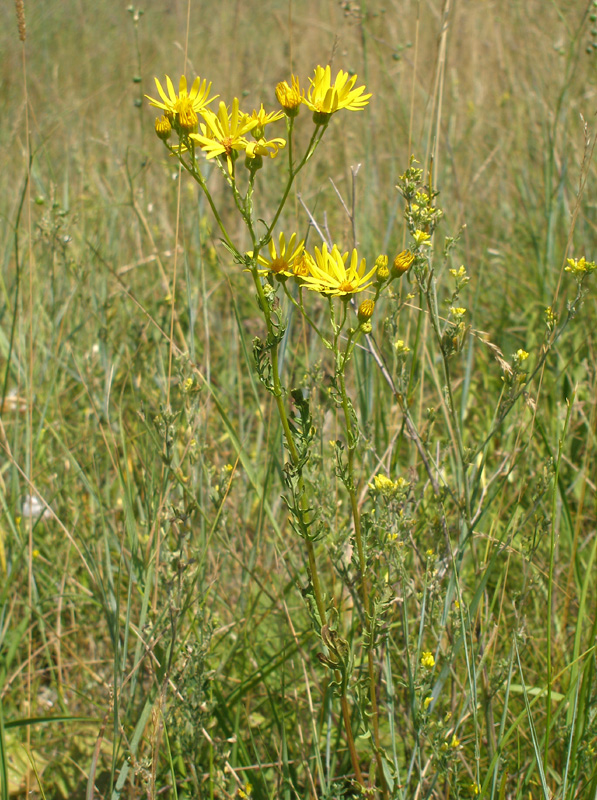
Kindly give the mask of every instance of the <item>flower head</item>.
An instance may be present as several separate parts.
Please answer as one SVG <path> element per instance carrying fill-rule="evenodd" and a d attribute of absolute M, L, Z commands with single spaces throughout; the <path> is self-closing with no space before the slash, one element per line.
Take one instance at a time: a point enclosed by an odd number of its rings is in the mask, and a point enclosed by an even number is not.
<path fill-rule="evenodd" d="M 280 233 L 277 248 L 273 239 L 270 239 L 268 246 L 270 258 L 259 255 L 257 261 L 267 268 L 259 271 L 263 276 L 269 272 L 278 275 L 290 276 L 296 274 L 296 267 L 299 265 L 304 253 L 304 239 L 297 244 L 297 234 L 293 232 L 287 245 L 284 233 Z"/>
<path fill-rule="evenodd" d="M 198 142 L 208 159 L 222 155 L 226 157 L 229 173 L 232 174 L 234 161 L 239 151 L 246 149 L 249 143 L 244 136 L 258 124 L 256 120 L 239 111 L 239 103 L 238 98 L 234 98 L 230 112 L 224 102 L 220 102 L 219 109 L 217 115 L 207 109 L 203 113 L 205 122 L 200 125 L 201 134 L 191 134 L 191 138 Z"/>
<path fill-rule="evenodd" d="M 244 115 L 249 119 L 254 120 L 258 123 L 256 125 L 252 130 L 252 134 L 255 139 L 263 139 L 265 126 L 283 118 L 284 114 L 282 111 L 266 112 L 262 103 L 259 110 L 254 110 L 251 115 Z"/>
<path fill-rule="evenodd" d="M 291 85 L 286 81 L 278 83 L 275 90 L 276 97 L 286 115 L 290 117 L 294 117 L 298 114 L 304 93 L 300 88 L 299 82 L 297 76 L 291 75 Z"/>
<path fill-rule="evenodd" d="M 310 274 L 303 279 L 304 284 L 307 288 L 329 296 L 344 296 L 354 294 L 361 291 L 371 285 L 376 269 L 375 265 L 370 271 L 366 273 L 366 262 L 364 258 L 359 261 L 357 252 L 354 248 L 347 268 L 348 253 L 341 254 L 335 244 L 330 253 L 325 242 L 320 250 L 315 246 L 315 257 L 309 256 L 309 266 Z"/>
<path fill-rule="evenodd" d="M 311 258 L 308 254 L 303 252 L 303 253 L 293 264 L 293 271 L 296 278 L 300 279 L 304 278 L 310 274 L 310 264 Z"/>
<path fill-rule="evenodd" d="M 259 140 L 248 142 L 246 146 L 246 154 L 248 158 L 252 159 L 258 156 L 268 156 L 273 159 L 277 155 L 279 148 L 284 148 L 286 144 L 286 140 L 281 138 L 275 138 L 268 141 L 264 138 L 260 138 Z"/>
<path fill-rule="evenodd" d="M 581 257 L 580 259 L 567 258 L 567 266 L 565 267 L 565 271 L 573 273 L 577 277 L 590 273 L 597 269 L 597 265 L 593 262 L 587 261 L 585 257 Z"/>
<path fill-rule="evenodd" d="M 217 96 L 209 98 L 209 94 L 212 84 L 196 76 L 189 93 L 186 78 L 183 74 L 179 82 L 179 91 L 177 95 L 170 77 L 166 75 L 167 94 L 163 89 L 159 80 L 155 77 L 155 81 L 161 100 L 154 99 L 146 95 L 152 106 L 162 109 L 169 120 L 185 132 L 196 130 L 198 121 L 198 114 L 203 113 L 207 107 Z"/>
<path fill-rule="evenodd" d="M 353 89 L 358 76 L 354 75 L 350 78 L 347 72 L 339 71 L 333 84 L 331 80 L 331 69 L 329 65 L 324 68 L 320 66 L 316 67 L 314 77 L 310 79 L 310 86 L 307 97 L 302 100 L 316 115 L 324 115 L 324 119 L 315 119 L 319 122 L 324 122 L 326 117 L 341 109 L 355 111 L 360 110 L 367 105 L 371 94 L 364 94 L 365 86 Z"/>
<path fill-rule="evenodd" d="M 415 242 L 417 246 L 431 246 L 431 238 L 430 234 L 421 230 L 416 230 L 413 236 Z"/>

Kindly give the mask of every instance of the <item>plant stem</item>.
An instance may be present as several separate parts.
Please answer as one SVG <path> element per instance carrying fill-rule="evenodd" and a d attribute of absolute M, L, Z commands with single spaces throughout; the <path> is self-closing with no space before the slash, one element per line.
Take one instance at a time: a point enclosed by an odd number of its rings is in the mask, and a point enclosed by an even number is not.
<path fill-rule="evenodd" d="M 279 374 L 278 346 L 277 341 L 271 348 L 271 357 L 273 388 L 278 412 L 292 463 L 296 466 L 299 461 L 299 454 L 292 434 L 283 400 L 283 389 Z M 305 534 L 310 575 L 316 604 L 322 627 L 327 624 L 327 617 L 323 593 L 317 565 L 313 541 Z M 340 698 L 344 725 L 348 747 L 353 768 L 357 782 L 364 787 L 364 783 L 352 731 L 350 710 L 345 691 L 343 688 Z M 252 273 L 258 296 L 260 305 L 263 311 L 268 333 L 275 343 L 275 336 L 268 305 L 256 267 Z M 342 686 L 342 675 L 337 669 L 334 674 L 337 685 Z M 302 476 L 299 483 L 302 487 Z"/>
<path fill-rule="evenodd" d="M 351 348 L 352 336 L 349 336 L 345 352 L 337 362 L 338 368 L 338 380 L 343 409 L 348 448 L 348 490 L 350 498 L 357 552 L 361 577 L 361 588 L 362 600 L 365 613 L 369 636 L 369 645 L 367 652 L 368 673 L 372 720 L 376 759 L 384 798 L 389 797 L 383 773 L 380 748 L 379 721 L 379 713 L 376 690 L 376 680 L 373 650 L 375 632 L 374 627 L 374 621 L 371 616 L 369 590 L 369 583 L 367 579 L 367 570 L 363 544 L 362 530 L 354 477 L 354 459 L 356 447 L 356 437 L 352 421 L 350 405 L 346 389 L 345 376 L 345 369 Z M 333 342 L 336 349 L 339 330 Z"/>

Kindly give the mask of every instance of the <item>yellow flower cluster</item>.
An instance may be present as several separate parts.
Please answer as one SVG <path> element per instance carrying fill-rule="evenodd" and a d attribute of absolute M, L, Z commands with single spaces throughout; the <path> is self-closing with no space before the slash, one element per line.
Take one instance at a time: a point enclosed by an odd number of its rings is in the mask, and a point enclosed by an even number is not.
<path fill-rule="evenodd" d="M 410 485 L 408 481 L 402 477 L 400 477 L 395 481 L 393 481 L 382 473 L 380 473 L 374 477 L 373 482 L 370 486 L 371 489 L 389 499 L 405 493 L 409 488 Z"/>
<path fill-rule="evenodd" d="M 259 273 L 263 275 L 272 273 L 280 278 L 296 277 L 306 289 L 318 292 L 326 296 L 351 296 L 371 286 L 378 266 L 367 271 L 365 258 L 359 259 L 357 252 L 354 248 L 349 258 L 349 252 L 341 253 L 336 244 L 329 251 L 327 244 L 323 243 L 321 249 L 315 247 L 313 255 L 304 250 L 304 239 L 297 243 L 297 236 L 293 233 L 287 245 L 285 234 L 280 232 L 278 245 L 271 239 L 268 246 L 269 258 L 260 254 L 257 259 L 258 264 L 266 268 Z M 374 310 L 368 305 L 360 314 L 368 320 Z"/>
<path fill-rule="evenodd" d="M 584 256 L 579 259 L 575 259 L 567 258 L 567 266 L 565 267 L 565 271 L 570 272 L 578 277 L 589 274 L 597 269 L 597 265 L 595 262 L 587 261 Z"/>
<path fill-rule="evenodd" d="M 152 105 L 164 113 L 155 123 L 156 134 L 165 142 L 173 130 L 184 140 L 175 150 L 182 152 L 198 145 L 208 158 L 222 158 L 226 163 L 229 173 L 233 173 L 233 165 L 240 152 L 245 152 L 249 168 L 254 169 L 260 165 L 262 156 L 275 157 L 280 149 L 286 146 L 286 140 L 277 136 L 268 140 L 265 135 L 266 126 L 283 118 L 296 116 L 302 103 L 314 112 L 315 123 L 326 125 L 332 114 L 342 109 L 357 111 L 367 106 L 371 94 L 364 94 L 365 86 L 353 88 L 358 78 L 340 70 L 332 83 L 330 67 L 317 66 L 306 97 L 297 77 L 293 75 L 289 84 L 285 81 L 278 84 L 275 93 L 283 111 L 266 112 L 263 106 L 249 114 L 240 111 L 238 98 L 234 98 L 229 108 L 222 100 L 216 114 L 209 105 L 219 96 L 210 96 L 212 84 L 197 77 L 189 90 L 185 76 L 180 77 L 178 94 L 169 76 L 166 76 L 166 88 L 155 78 L 159 99 L 146 96 Z"/>
<path fill-rule="evenodd" d="M 435 660 L 433 654 L 429 651 L 423 651 L 421 659 L 421 666 L 431 669 L 435 666 Z"/>
<path fill-rule="evenodd" d="M 281 111 L 267 113 L 262 105 L 250 114 L 240 111 L 238 98 L 234 98 L 229 109 L 224 102 L 220 102 L 217 114 L 208 107 L 218 96 L 210 97 L 211 85 L 197 77 L 188 92 L 186 77 L 181 76 L 177 95 L 170 77 L 166 76 L 166 92 L 156 77 L 155 82 L 161 99 L 148 98 L 151 105 L 163 111 L 163 116 L 157 119 L 155 125 L 156 135 L 165 141 L 173 128 L 185 142 L 179 146 L 180 152 L 197 145 L 205 154 L 208 159 L 220 157 L 225 160 L 229 173 L 233 173 L 233 165 L 240 152 L 244 151 L 249 161 L 261 156 L 273 157 L 287 144 L 283 138 L 276 137 L 268 140 L 265 136 L 265 126 L 284 118 Z M 250 132 L 253 138 L 246 138 Z M 199 115 L 203 121 L 199 123 Z"/>

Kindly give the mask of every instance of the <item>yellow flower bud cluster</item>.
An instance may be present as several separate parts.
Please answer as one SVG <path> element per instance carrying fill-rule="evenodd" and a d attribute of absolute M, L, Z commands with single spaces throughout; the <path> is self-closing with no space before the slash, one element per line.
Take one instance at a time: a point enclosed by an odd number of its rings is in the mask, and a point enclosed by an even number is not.
<path fill-rule="evenodd" d="M 374 477 L 373 483 L 369 485 L 373 491 L 383 496 L 387 499 L 395 498 L 405 494 L 408 490 L 411 484 L 406 479 L 400 477 L 393 481 L 384 474 L 380 473 Z"/>
<path fill-rule="evenodd" d="M 597 269 L 597 264 L 594 262 L 586 261 L 585 257 L 581 257 L 580 259 L 567 259 L 567 266 L 565 267 L 565 271 L 572 273 L 578 278 L 582 278 L 587 274 L 591 273 Z"/>
<path fill-rule="evenodd" d="M 388 279 L 390 275 L 390 272 L 388 268 L 388 255 L 379 255 L 375 263 L 376 269 L 377 267 L 376 277 L 379 282 L 382 282 Z"/>
<path fill-rule="evenodd" d="M 429 651 L 423 651 L 421 659 L 421 665 L 426 668 L 431 669 L 435 666 L 435 660 L 433 654 Z"/>

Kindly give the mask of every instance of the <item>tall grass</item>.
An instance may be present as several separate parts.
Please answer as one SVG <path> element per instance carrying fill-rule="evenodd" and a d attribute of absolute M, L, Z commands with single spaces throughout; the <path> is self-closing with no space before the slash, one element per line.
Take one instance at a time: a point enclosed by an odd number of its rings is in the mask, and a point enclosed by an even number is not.
<path fill-rule="evenodd" d="M 161 149 L 143 93 L 154 94 L 153 75 L 201 74 L 225 99 L 237 94 L 249 109 L 262 100 L 274 106 L 274 85 L 294 71 L 305 78 L 318 63 L 355 71 L 374 95 L 367 111 L 334 122 L 283 213 L 283 228 L 309 231 L 309 216 L 348 248 L 354 234 L 371 264 L 380 252 L 395 254 L 409 243 L 397 184 L 414 153 L 427 173 L 430 160 L 444 218 L 436 236 L 436 296 L 452 297 L 451 269 L 464 264 L 471 280 L 459 297 L 470 325 L 445 369 L 429 311 L 436 299 L 405 277 L 398 293 L 403 310 L 375 315 L 373 335 L 382 348 L 403 339 L 411 353 L 396 358 L 405 389 L 397 401 L 368 350 L 357 353 L 349 386 L 362 432 L 357 496 L 361 510 L 371 512 L 370 485 L 380 472 L 412 486 L 400 508 L 379 503 L 368 533 L 368 570 L 383 599 L 375 660 L 384 780 L 364 731 L 369 723 L 359 638 L 366 627 L 344 489 L 332 469 L 314 471 L 314 497 L 327 531 L 315 549 L 356 661 L 349 696 L 363 780 L 396 798 L 594 798 L 597 794 L 596 574 L 596 311 L 593 285 L 558 340 L 546 351 L 545 307 L 565 320 L 577 286 L 563 270 L 567 257 L 594 257 L 596 219 L 592 157 L 595 97 L 594 5 L 502 2 L 212 4 L 206 8 L 148 2 L 142 15 L 111 4 L 53 3 L 26 7 L 27 40 L 20 42 L 13 7 L 0 8 L 2 52 L 0 347 L 0 784 L 2 797 L 187 797 L 358 797 L 332 675 L 317 658 L 324 651 L 309 608 L 309 563 L 303 543 L 291 530 L 282 496 L 285 453 L 275 403 L 255 376 L 251 343 L 264 329 L 246 274 L 230 261 L 203 196 Z M 327 393 L 333 366 L 296 313 L 279 350 L 283 383 L 308 392 L 315 431 L 314 464 L 326 464 L 342 425 Z M 209 184 L 240 249 L 251 247 L 214 172 Z M 503 366 L 520 348 L 531 354 L 513 391 Z M 272 172 L 259 202 L 266 218 L 280 185 Z M 459 238 L 444 261 L 441 245 L 448 234 Z"/>

